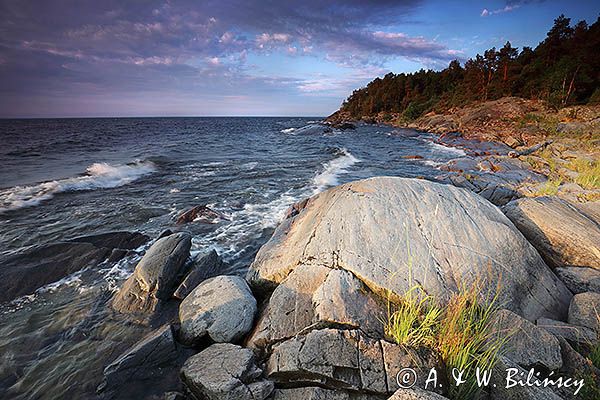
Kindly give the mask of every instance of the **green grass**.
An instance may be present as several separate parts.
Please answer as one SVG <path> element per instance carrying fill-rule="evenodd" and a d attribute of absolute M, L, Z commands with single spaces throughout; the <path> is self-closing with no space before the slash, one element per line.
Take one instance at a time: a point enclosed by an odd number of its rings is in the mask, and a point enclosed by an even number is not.
<path fill-rule="evenodd" d="M 558 194 L 558 190 L 563 181 L 560 177 L 556 178 L 550 177 L 542 187 L 541 187 L 535 192 L 533 194 L 534 197 L 543 196 L 550 196 Z"/>
<path fill-rule="evenodd" d="M 497 336 L 491 322 L 494 313 L 498 308 L 496 303 L 497 293 L 486 301 L 481 300 L 482 286 L 479 280 L 472 285 L 460 287 L 458 292 L 453 295 L 443 310 L 433 298 L 426 294 L 420 286 L 414 286 L 403 296 L 389 307 L 388 318 L 385 325 L 385 333 L 399 344 L 412 347 L 426 346 L 439 353 L 445 366 L 449 382 L 453 382 L 452 373 L 453 368 L 463 371 L 467 382 L 459 386 L 450 384 L 449 392 L 451 399 L 475 399 L 481 389 L 477 385 L 475 374 L 476 369 L 489 370 L 493 367 L 503 346 L 510 335 Z"/>
<path fill-rule="evenodd" d="M 568 168 L 569 168 L 579 173 L 579 174 L 575 180 L 575 182 L 585 189 L 596 189 L 600 188 L 600 162 L 594 161 L 590 161 L 579 158 L 574 160 L 569 163 Z"/>
<path fill-rule="evenodd" d="M 385 327 L 385 331 L 386 335 L 392 338 L 396 343 L 410 347 L 433 346 L 435 342 L 436 331 L 441 313 L 441 309 L 435 305 L 433 298 L 429 296 L 418 286 L 414 286 L 400 299 L 395 304 L 388 300 L 388 316 Z"/>

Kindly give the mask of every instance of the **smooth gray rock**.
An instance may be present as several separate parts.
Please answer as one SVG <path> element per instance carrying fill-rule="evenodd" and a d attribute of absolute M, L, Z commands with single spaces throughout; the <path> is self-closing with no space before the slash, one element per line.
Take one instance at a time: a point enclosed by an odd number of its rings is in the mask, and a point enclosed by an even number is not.
<path fill-rule="evenodd" d="M 427 374 L 422 372 L 438 365 L 434 356 L 424 356 L 416 351 L 381 340 L 370 339 L 358 330 L 339 330 L 327 328 L 312 331 L 305 336 L 299 336 L 274 345 L 272 352 L 267 361 L 266 371 L 268 378 L 284 385 L 322 386 L 331 389 L 353 390 L 381 394 L 391 393 L 398 388 L 394 378 L 400 369 L 412 367 L 419 371 L 423 384 Z"/>
<path fill-rule="evenodd" d="M 577 325 L 590 328 L 597 332 L 600 332 L 600 293 L 587 292 L 575 295 L 572 300 L 569 309 L 568 322 L 573 325 Z"/>
<path fill-rule="evenodd" d="M 548 332 L 508 310 L 499 310 L 495 315 L 492 322 L 495 330 L 495 334 L 502 338 L 509 337 L 504 346 L 504 355 L 514 362 L 527 369 L 536 366 L 542 366 L 549 370 L 558 370 L 562 365 L 561 351 L 558 339 Z"/>
<path fill-rule="evenodd" d="M 434 392 L 428 391 L 415 387 L 410 389 L 399 389 L 387 400 L 447 400 L 447 398 L 438 394 Z"/>
<path fill-rule="evenodd" d="M 218 343 L 189 358 L 182 367 L 181 374 L 183 381 L 192 393 L 199 398 L 210 400 L 263 400 L 270 395 L 274 387 L 272 382 L 259 378 L 263 372 L 256 365 L 255 357 L 251 350 L 227 343 Z"/>
<path fill-rule="evenodd" d="M 466 190 L 425 180 L 389 177 L 379 177 L 345 184 L 324 192 L 310 199 L 305 207 L 294 217 L 283 221 L 276 230 L 271 240 L 260 249 L 248 273 L 248 280 L 259 289 L 272 289 L 280 283 L 299 265 L 319 265 L 348 271 L 365 283 L 372 291 L 384 297 L 388 291 L 401 296 L 417 283 L 423 286 L 426 292 L 443 302 L 462 284 L 468 284 L 476 279 L 486 278 L 481 293 L 489 293 L 496 288 L 500 278 L 502 288 L 498 301 L 531 321 L 543 316 L 562 318 L 566 316 L 571 293 L 543 262 L 538 253 L 500 210 L 479 196 Z"/>
<path fill-rule="evenodd" d="M 171 365 L 178 355 L 176 345 L 170 325 L 165 325 L 146 336 L 111 363 L 105 367 L 103 381 L 99 388 L 101 392 L 119 391 L 121 386 L 131 384 L 132 381 L 141 380 L 152 380 L 164 374 L 162 368 Z"/>
<path fill-rule="evenodd" d="M 36 246 L 0 260 L 2 267 L 2 278 L 0 282 L 0 302 L 8 301 L 18 297 L 32 293 L 43 286 L 57 281 L 84 268 L 94 268 L 106 261 L 115 262 L 124 257 L 128 252 L 137 248 L 147 241 L 148 237 L 136 232 L 112 232 L 76 238 L 71 240 Z"/>
<path fill-rule="evenodd" d="M 577 208 L 569 203 L 556 197 L 538 197 L 536 198 L 524 198 L 516 200 L 503 207 L 503 211 L 537 249 L 549 265 L 556 267 L 587 267 L 600 269 L 600 223 L 591 219 Z"/>
<path fill-rule="evenodd" d="M 592 268 L 580 267 L 559 267 L 554 270 L 556 274 L 574 294 L 577 294 L 587 292 L 593 292 L 600 293 L 600 270 Z"/>
<path fill-rule="evenodd" d="M 159 239 L 151 246 L 135 268 L 134 272 L 123 285 L 113 300 L 112 307 L 117 311 L 124 313 L 153 313 L 157 308 L 160 302 L 170 299 L 180 276 L 185 262 L 188 257 L 191 246 L 191 237 L 188 233 L 180 232 Z"/>
<path fill-rule="evenodd" d="M 560 321 L 544 318 L 542 318 L 537 320 L 537 326 L 544 329 L 558 338 L 564 338 L 570 342 L 584 346 L 588 346 L 598 341 L 597 333 L 593 330 L 586 327 L 573 325 Z"/>
<path fill-rule="evenodd" d="M 305 387 L 285 389 L 276 389 L 273 393 L 272 400 L 383 400 L 387 398 L 387 396 L 358 393 L 339 390 L 332 390 L 314 386 L 312 387 Z"/>
<path fill-rule="evenodd" d="M 207 280 L 198 285 L 182 302 L 179 309 L 179 314 L 181 325 L 179 340 L 184 344 L 193 345 L 197 343 L 207 335 L 215 342 L 234 342 L 240 339 L 251 330 L 257 309 L 257 303 L 244 279 L 237 276 L 219 276 Z"/>
<path fill-rule="evenodd" d="M 375 300 L 367 287 L 348 271 L 331 269 L 326 267 L 300 265 L 274 291 L 251 336 L 248 340 L 248 345 L 254 348 L 263 348 L 271 343 L 292 337 L 299 333 L 307 333 L 308 329 L 345 326 L 350 329 L 360 329 L 377 338 L 383 337 L 383 326 L 384 306 Z"/>
<path fill-rule="evenodd" d="M 192 268 L 183 281 L 178 287 L 174 293 L 174 297 L 182 300 L 199 284 L 205 280 L 218 275 L 222 272 L 223 262 L 215 250 L 213 250 L 202 257 L 195 262 Z"/>

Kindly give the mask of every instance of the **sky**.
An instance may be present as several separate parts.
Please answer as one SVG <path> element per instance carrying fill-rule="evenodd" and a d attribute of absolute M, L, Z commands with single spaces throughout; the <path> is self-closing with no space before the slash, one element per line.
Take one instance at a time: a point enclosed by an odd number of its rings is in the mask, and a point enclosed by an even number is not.
<path fill-rule="evenodd" d="M 507 41 L 518 47 L 536 45 L 544 38 L 554 19 L 562 13 L 576 22 L 582 19 L 592 23 L 599 17 L 599 1 L 520 1 L 332 0 L 161 0 L 115 1 L 111 0 L 0 0 L 0 117 L 189 116 L 325 116 L 335 111 L 352 91 L 385 74 L 444 68 L 453 59 L 464 60 L 493 46 L 500 47 Z"/>

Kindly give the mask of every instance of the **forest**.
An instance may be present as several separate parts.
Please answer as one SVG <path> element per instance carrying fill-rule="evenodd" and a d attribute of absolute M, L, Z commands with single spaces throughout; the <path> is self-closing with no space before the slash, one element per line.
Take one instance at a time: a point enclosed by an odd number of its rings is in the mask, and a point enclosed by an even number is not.
<path fill-rule="evenodd" d="M 380 113 L 395 113 L 410 121 L 430 111 L 442 112 L 454 107 L 464 106 L 474 102 L 492 100 L 507 96 L 544 100 L 552 107 L 556 109 L 575 104 L 600 104 L 600 17 L 590 26 L 584 20 L 571 25 L 571 19 L 561 15 L 554 22 L 545 39 L 534 48 L 524 46 L 520 51 L 508 42 L 500 49 L 492 48 L 466 61 L 463 66 L 458 60 L 451 61 L 448 67 L 440 71 L 422 69 L 413 73 L 389 73 L 382 78 L 376 78 L 365 87 L 354 91 L 342 105 L 341 109 L 355 118 L 370 116 Z"/>

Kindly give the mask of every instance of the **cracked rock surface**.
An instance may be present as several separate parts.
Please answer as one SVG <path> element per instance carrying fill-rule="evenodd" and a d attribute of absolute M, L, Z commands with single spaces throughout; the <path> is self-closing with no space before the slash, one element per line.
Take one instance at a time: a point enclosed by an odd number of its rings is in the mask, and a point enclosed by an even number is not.
<path fill-rule="evenodd" d="M 391 177 L 378 177 L 341 185 L 311 198 L 299 212 L 279 225 L 270 241 L 260 249 L 248 273 L 248 279 L 257 289 L 272 290 L 300 266 L 325 267 L 347 271 L 367 286 L 374 294 L 384 295 L 389 291 L 400 296 L 417 283 L 431 295 L 443 301 L 461 284 L 468 284 L 478 277 L 486 278 L 482 293 L 492 291 L 501 280 L 501 291 L 498 301 L 507 308 L 533 322 L 541 317 L 565 319 L 572 294 L 547 266 L 533 247 L 506 216 L 496 207 L 481 197 L 467 190 L 423 180 Z"/>
<path fill-rule="evenodd" d="M 230 343 L 218 343 L 211 346 L 187 360 L 181 370 L 182 379 L 192 393 L 202 399 L 215 400 L 262 400 L 268 397 L 273 390 L 273 383 L 259 378 L 262 373 L 261 369 L 256 366 L 254 355 L 252 351 Z"/>

